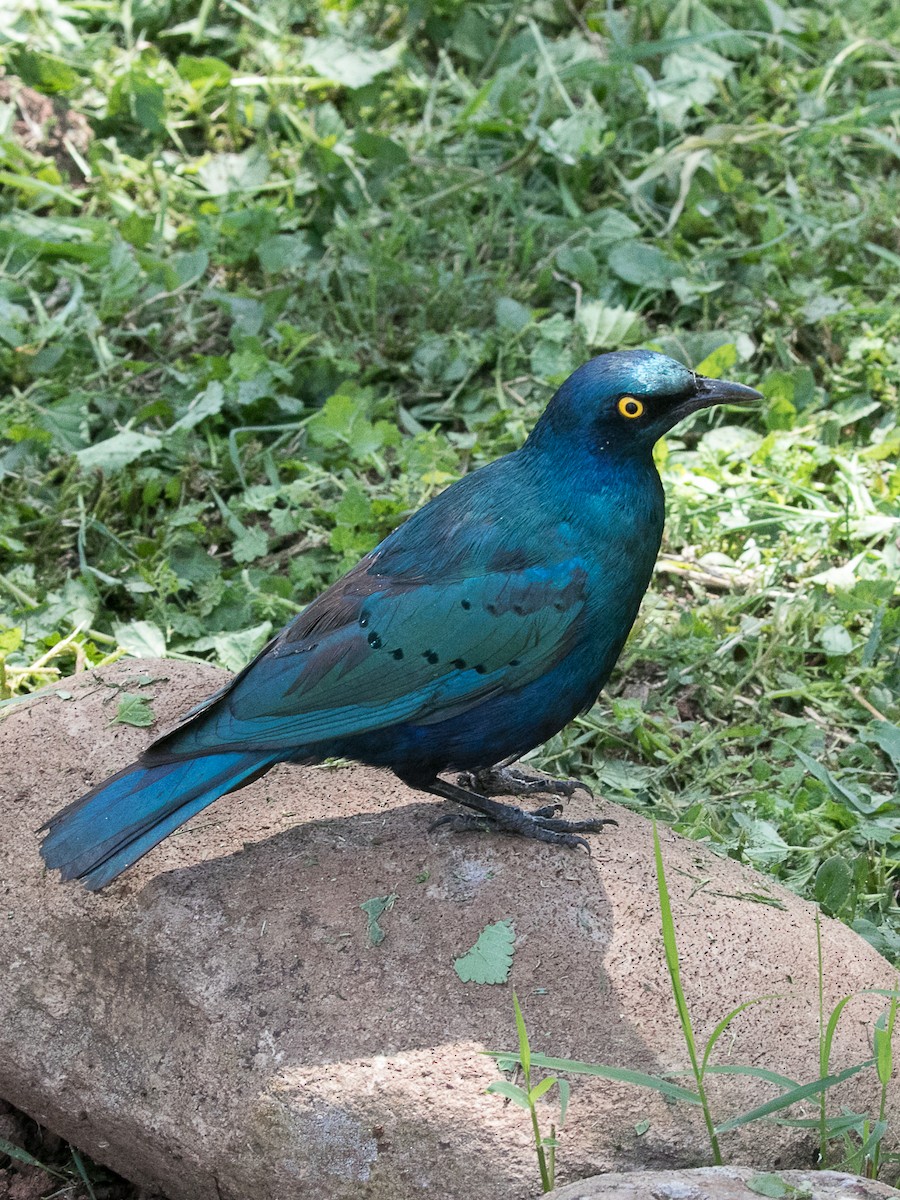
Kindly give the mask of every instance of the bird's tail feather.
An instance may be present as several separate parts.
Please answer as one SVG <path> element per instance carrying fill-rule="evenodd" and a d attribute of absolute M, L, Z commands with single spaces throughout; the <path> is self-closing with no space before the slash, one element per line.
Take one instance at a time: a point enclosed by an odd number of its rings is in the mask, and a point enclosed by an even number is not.
<path fill-rule="evenodd" d="M 153 765 L 135 763 L 104 782 L 50 819 L 41 852 L 48 867 L 60 869 L 62 880 L 77 878 L 91 891 L 101 889 L 191 817 L 220 796 L 243 786 L 272 766 L 278 757 L 247 753 L 224 753 Z"/>

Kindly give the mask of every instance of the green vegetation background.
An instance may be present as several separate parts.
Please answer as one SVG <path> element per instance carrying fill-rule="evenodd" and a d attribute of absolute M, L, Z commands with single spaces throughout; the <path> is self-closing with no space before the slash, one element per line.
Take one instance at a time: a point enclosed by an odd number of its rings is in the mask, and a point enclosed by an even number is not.
<path fill-rule="evenodd" d="M 536 758 L 816 896 L 888 954 L 900 955 L 898 881 L 900 635 L 898 521 L 900 38 L 894 5 L 855 0 L 785 8 L 773 0 L 639 2 L 617 9 L 579 0 L 298 3 L 0 0 L 0 644 L 5 702 L 121 652 L 209 658 L 235 670 L 285 621 L 421 502 L 464 472 L 520 444 L 557 383 L 590 353 L 645 344 L 762 387 L 768 401 L 759 413 L 719 412 L 672 436 L 658 452 L 670 502 L 666 545 L 643 616 L 604 699 Z"/>

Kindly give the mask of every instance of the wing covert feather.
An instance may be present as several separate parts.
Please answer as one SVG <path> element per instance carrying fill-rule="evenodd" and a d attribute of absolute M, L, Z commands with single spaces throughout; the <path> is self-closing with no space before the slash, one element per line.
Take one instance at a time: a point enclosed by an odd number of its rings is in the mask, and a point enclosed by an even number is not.
<path fill-rule="evenodd" d="M 326 592 L 290 625 L 214 705 L 174 734 L 173 752 L 195 753 L 206 747 L 281 748 L 352 736 L 407 721 L 434 723 L 478 705 L 493 694 L 520 689 L 553 668 L 571 650 L 585 599 L 587 572 L 582 560 L 572 559 L 552 566 L 532 567 L 513 573 L 493 571 L 471 579 L 411 585 L 358 568 L 337 585 L 331 606 Z"/>

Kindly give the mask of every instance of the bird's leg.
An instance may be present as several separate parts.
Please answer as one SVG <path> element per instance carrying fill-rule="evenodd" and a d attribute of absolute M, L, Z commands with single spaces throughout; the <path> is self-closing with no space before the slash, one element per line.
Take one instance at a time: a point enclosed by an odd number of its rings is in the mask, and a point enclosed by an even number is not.
<path fill-rule="evenodd" d="M 496 795 L 518 796 L 534 794 L 555 795 L 569 797 L 580 788 L 592 799 L 594 795 L 586 785 L 577 781 L 533 776 L 506 762 L 498 765 L 460 774 L 456 779 L 459 785 L 485 796 Z"/>
<path fill-rule="evenodd" d="M 478 793 L 437 777 L 427 784 L 417 783 L 417 786 L 432 793 L 455 801 L 475 811 L 478 815 L 462 814 L 440 818 L 434 825 L 451 824 L 454 829 L 471 830 L 493 829 L 535 839 L 540 841 L 573 847 L 582 846 L 590 852 L 589 843 L 579 834 L 599 832 L 604 825 L 617 824 L 615 820 L 598 818 L 582 821 L 567 821 L 555 816 L 562 806 L 548 805 L 531 812 L 509 805 L 501 804 Z"/>

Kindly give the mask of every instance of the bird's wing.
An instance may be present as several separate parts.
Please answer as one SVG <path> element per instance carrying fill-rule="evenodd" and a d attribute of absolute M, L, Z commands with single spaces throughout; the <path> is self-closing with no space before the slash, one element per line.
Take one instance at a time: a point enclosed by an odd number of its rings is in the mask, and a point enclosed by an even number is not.
<path fill-rule="evenodd" d="M 156 746 L 176 756 L 233 747 L 258 750 L 290 748 L 357 735 L 403 722 L 436 722 L 470 709 L 491 696 L 521 688 L 552 669 L 572 649 L 576 622 L 585 602 L 586 566 L 578 559 L 515 571 L 488 571 L 469 579 L 434 582 L 410 581 L 377 573 L 378 562 L 370 556 L 308 607 L 226 688 Z"/>

